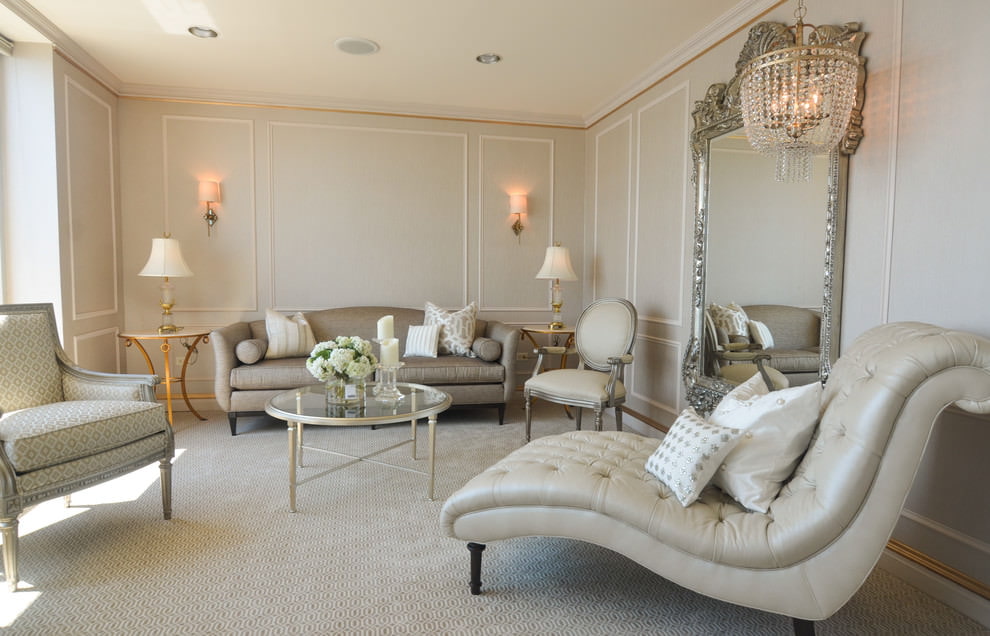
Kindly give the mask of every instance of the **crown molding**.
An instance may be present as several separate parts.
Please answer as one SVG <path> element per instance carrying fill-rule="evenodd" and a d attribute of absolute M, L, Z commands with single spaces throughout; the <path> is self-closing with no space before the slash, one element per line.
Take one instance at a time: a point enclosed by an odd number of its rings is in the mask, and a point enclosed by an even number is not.
<path fill-rule="evenodd" d="M 399 116 L 417 118 L 442 119 L 479 122 L 584 129 L 584 122 L 580 117 L 562 114 L 540 113 L 446 106 L 433 104 L 344 100 L 318 96 L 289 95 L 259 92 L 235 91 L 133 84 L 123 84 L 117 92 L 122 97 L 139 99 L 199 103 L 226 104 L 230 105 L 318 110 L 362 114 Z"/>
<path fill-rule="evenodd" d="M 679 47 L 655 64 L 637 80 L 628 86 L 616 96 L 582 118 L 584 127 L 589 128 L 698 57 L 788 0 L 741 0 L 738 4 Z"/>
<path fill-rule="evenodd" d="M 0 4 L 8 8 L 11 12 L 37 31 L 53 45 L 63 57 L 83 70 L 114 93 L 118 93 L 122 82 L 110 71 L 88 53 L 46 17 L 25 0 L 0 0 Z"/>
<path fill-rule="evenodd" d="M 787 0 L 743 0 L 683 45 L 661 60 L 619 94 L 585 116 L 554 113 L 537 113 L 417 103 L 400 103 L 334 99 L 330 97 L 273 94 L 260 92 L 226 91 L 124 83 L 36 9 L 26 0 L 0 0 L 3 5 L 51 42 L 61 55 L 97 80 L 117 96 L 154 100 L 197 102 L 252 106 L 307 109 L 357 113 L 551 127 L 587 129 L 685 65 Z"/>

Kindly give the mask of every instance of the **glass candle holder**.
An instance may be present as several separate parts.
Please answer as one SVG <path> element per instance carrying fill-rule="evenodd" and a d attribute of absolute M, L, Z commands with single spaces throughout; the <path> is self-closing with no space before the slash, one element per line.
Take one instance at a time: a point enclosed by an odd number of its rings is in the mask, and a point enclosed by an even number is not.
<path fill-rule="evenodd" d="M 376 386 L 375 398 L 379 401 L 393 404 L 404 399 L 405 396 L 399 391 L 396 385 L 397 373 L 398 369 L 405 365 L 400 362 L 399 363 L 386 365 L 382 364 L 378 365 L 378 383 Z"/>

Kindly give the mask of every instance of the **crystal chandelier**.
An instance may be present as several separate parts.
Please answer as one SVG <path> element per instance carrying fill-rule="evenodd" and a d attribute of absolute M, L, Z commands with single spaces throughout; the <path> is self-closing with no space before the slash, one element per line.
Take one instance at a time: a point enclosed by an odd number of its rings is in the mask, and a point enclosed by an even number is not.
<path fill-rule="evenodd" d="M 813 31 L 808 44 L 804 44 L 803 29 L 814 26 L 802 22 L 806 12 L 803 0 L 799 0 L 794 28 L 795 46 L 773 50 L 751 60 L 742 71 L 740 78 L 740 99 L 743 119 L 750 143 L 759 152 L 776 156 L 776 180 L 781 181 L 807 181 L 810 176 L 810 159 L 812 155 L 826 153 L 834 149 L 845 133 L 856 97 L 857 81 L 860 58 L 854 51 L 821 41 Z"/>

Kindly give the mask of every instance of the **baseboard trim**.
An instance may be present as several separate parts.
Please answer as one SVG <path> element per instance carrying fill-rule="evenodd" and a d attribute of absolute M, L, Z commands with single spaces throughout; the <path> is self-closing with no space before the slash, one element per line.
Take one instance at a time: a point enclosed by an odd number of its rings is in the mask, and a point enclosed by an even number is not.
<path fill-rule="evenodd" d="M 927 565 L 922 564 L 912 556 L 908 557 L 888 547 L 881 556 L 877 566 L 923 592 L 969 617 L 984 626 L 990 628 L 990 600 L 954 581 L 941 572 Z M 977 581 L 978 585 L 984 585 Z"/>

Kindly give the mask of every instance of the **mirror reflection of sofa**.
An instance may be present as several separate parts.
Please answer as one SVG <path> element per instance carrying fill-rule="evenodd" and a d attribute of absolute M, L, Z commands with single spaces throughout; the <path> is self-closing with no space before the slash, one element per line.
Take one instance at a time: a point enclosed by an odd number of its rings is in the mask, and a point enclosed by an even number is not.
<path fill-rule="evenodd" d="M 818 379 L 820 363 L 820 346 L 821 314 L 820 310 L 785 305 L 763 304 L 741 306 L 730 303 L 724 305 L 709 305 L 706 315 L 706 330 L 713 330 L 714 337 L 709 340 L 713 348 L 713 365 L 724 367 L 729 361 L 719 360 L 719 353 L 726 351 L 759 351 L 771 356 L 766 365 L 783 373 L 790 386 L 809 383 Z"/>

